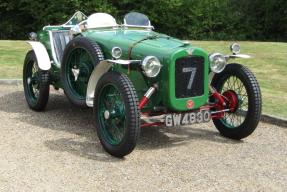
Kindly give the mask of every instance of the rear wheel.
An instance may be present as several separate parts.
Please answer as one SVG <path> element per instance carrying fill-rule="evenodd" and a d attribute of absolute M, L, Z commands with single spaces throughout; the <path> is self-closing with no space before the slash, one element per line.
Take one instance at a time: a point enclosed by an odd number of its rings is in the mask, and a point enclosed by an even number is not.
<path fill-rule="evenodd" d="M 50 78 L 49 71 L 44 71 L 39 68 L 36 56 L 34 52 L 35 51 L 29 51 L 26 56 L 24 63 L 23 74 L 23 82 L 25 97 L 29 107 L 35 111 L 39 111 L 43 110 L 46 106 L 48 101 L 49 96 Z"/>
<path fill-rule="evenodd" d="M 86 38 L 82 37 L 77 37 L 69 42 L 66 48 L 64 53 L 61 71 L 61 76 L 64 89 L 67 96 L 72 103 L 79 106 L 86 107 L 86 93 L 89 80 L 91 74 L 94 68 L 99 62 L 103 60 L 103 54 L 98 44 Z"/>
<path fill-rule="evenodd" d="M 239 64 L 229 64 L 223 72 L 215 75 L 212 81 L 212 86 L 219 92 L 223 95 L 230 111 L 225 113 L 223 118 L 219 119 L 213 119 L 214 124 L 223 136 L 234 139 L 241 139 L 246 137 L 250 135 L 256 128 L 260 119 L 262 102 L 261 98 L 261 94 L 260 90 L 259 85 L 255 77 L 251 71 L 245 67 Z"/>
<path fill-rule="evenodd" d="M 118 157 L 122 157 L 128 154 L 135 148 L 137 140 L 139 136 L 140 132 L 140 119 L 138 105 L 138 98 L 135 89 L 130 81 L 126 75 L 120 74 L 116 72 L 107 72 L 99 81 L 97 87 L 95 91 L 94 104 L 94 115 L 96 122 L 97 133 L 101 143 L 106 151 L 112 155 Z"/>

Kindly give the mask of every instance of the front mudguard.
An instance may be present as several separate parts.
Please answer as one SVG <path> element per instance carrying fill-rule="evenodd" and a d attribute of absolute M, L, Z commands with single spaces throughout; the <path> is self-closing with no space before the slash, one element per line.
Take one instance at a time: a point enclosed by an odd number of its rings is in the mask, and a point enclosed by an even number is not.
<path fill-rule="evenodd" d="M 97 64 L 92 73 L 89 79 L 86 95 L 86 103 L 88 107 L 93 107 L 93 104 L 94 92 L 96 88 L 97 84 L 99 80 L 105 73 L 109 71 L 113 64 L 114 65 L 126 65 L 126 66 L 134 63 L 138 63 L 142 61 L 139 60 L 104 60 Z"/>
<path fill-rule="evenodd" d="M 94 92 L 98 82 L 101 77 L 107 72 L 108 72 L 112 65 L 112 63 L 111 63 L 106 60 L 105 60 L 103 61 L 102 61 L 98 64 L 97 64 L 92 73 L 89 79 L 86 96 L 86 103 L 88 107 L 93 107 Z"/>

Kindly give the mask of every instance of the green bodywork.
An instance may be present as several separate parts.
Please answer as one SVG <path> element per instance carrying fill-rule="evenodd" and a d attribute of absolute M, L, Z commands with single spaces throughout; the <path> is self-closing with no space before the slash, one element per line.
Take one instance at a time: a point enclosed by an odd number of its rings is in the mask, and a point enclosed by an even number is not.
<path fill-rule="evenodd" d="M 145 29 L 119 27 L 115 29 L 110 28 L 102 29 L 91 29 L 81 33 L 79 36 L 83 36 L 99 44 L 104 54 L 105 59 L 112 59 L 111 51 L 113 47 L 120 47 L 123 53 L 120 59 L 125 60 L 131 59 L 134 60 L 142 60 L 147 56 L 155 56 L 160 60 L 162 67 L 160 74 L 155 78 L 149 78 L 144 75 L 140 69 L 139 64 L 131 64 L 131 69 L 129 73 L 127 66 L 113 64 L 111 70 L 126 74 L 132 82 L 137 92 L 139 99 L 143 97 L 147 90 L 155 83 L 157 83 L 159 87 L 158 91 L 152 96 L 150 101 L 142 111 L 149 111 L 156 106 L 162 106 L 167 108 L 172 111 L 185 111 L 192 110 L 187 108 L 187 101 L 191 100 L 195 103 L 192 109 L 197 109 L 207 103 L 209 94 L 208 88 L 209 84 L 208 78 L 209 70 L 209 64 L 208 55 L 204 50 L 192 46 L 177 39 L 161 34 Z M 191 55 L 200 56 L 204 58 L 204 94 L 201 96 L 189 98 L 184 98 L 178 99 L 175 95 L 175 64 L 177 59 Z M 40 42 L 44 44 L 52 62 L 53 60 L 49 35 L 49 30 L 67 30 L 66 28 L 60 27 L 54 27 L 45 27 L 42 31 L 38 32 L 38 38 Z M 56 80 L 53 83 L 55 87 L 62 88 L 60 80 L 60 68 L 54 63 L 52 67 L 52 73 Z M 148 37 L 155 37 L 143 41 L 137 44 L 134 43 Z M 128 53 L 129 49 L 133 45 L 130 59 Z M 196 78 L 193 82 L 196 83 Z"/>

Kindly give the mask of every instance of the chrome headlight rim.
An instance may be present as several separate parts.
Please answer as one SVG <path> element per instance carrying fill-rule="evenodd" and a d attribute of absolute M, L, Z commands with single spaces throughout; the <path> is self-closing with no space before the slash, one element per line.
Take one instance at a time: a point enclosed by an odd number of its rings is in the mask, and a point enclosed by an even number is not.
<path fill-rule="evenodd" d="M 122 55 L 122 49 L 119 47 L 113 47 L 111 53 L 113 58 L 115 59 L 119 59 Z"/>
<path fill-rule="evenodd" d="M 221 73 L 225 68 L 227 64 L 227 63 L 226 59 L 224 55 L 220 53 L 213 53 L 209 55 L 210 69 L 215 73 Z"/>
<path fill-rule="evenodd" d="M 153 78 L 158 76 L 161 70 L 162 65 L 161 64 L 158 58 L 154 56 L 146 56 L 143 60 L 141 64 L 141 68 L 142 68 L 144 74 L 148 77 Z M 153 62 L 152 66 L 151 64 L 150 66 L 151 62 Z M 150 68 L 151 67 L 153 68 Z"/>

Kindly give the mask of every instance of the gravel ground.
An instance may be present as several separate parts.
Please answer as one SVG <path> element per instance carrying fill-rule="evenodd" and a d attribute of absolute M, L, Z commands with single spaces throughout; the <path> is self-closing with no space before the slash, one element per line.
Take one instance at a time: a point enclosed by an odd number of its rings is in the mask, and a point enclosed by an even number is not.
<path fill-rule="evenodd" d="M 37 113 L 29 110 L 26 104 L 21 86 L 6 86 L 0 85 L 0 117 L 1 121 L 0 148 L 0 191 L 117 191 L 252 191 L 287 191 L 287 129 L 269 124 L 261 123 L 255 133 L 244 141 L 238 142 L 221 137 L 211 124 L 204 124 L 181 128 L 143 128 L 138 146 L 134 152 L 123 159 L 116 159 L 104 152 L 98 140 L 93 126 L 92 113 L 91 109 L 79 109 L 71 105 L 62 93 L 54 91 L 50 98 L 47 110 L 41 113 Z"/>

